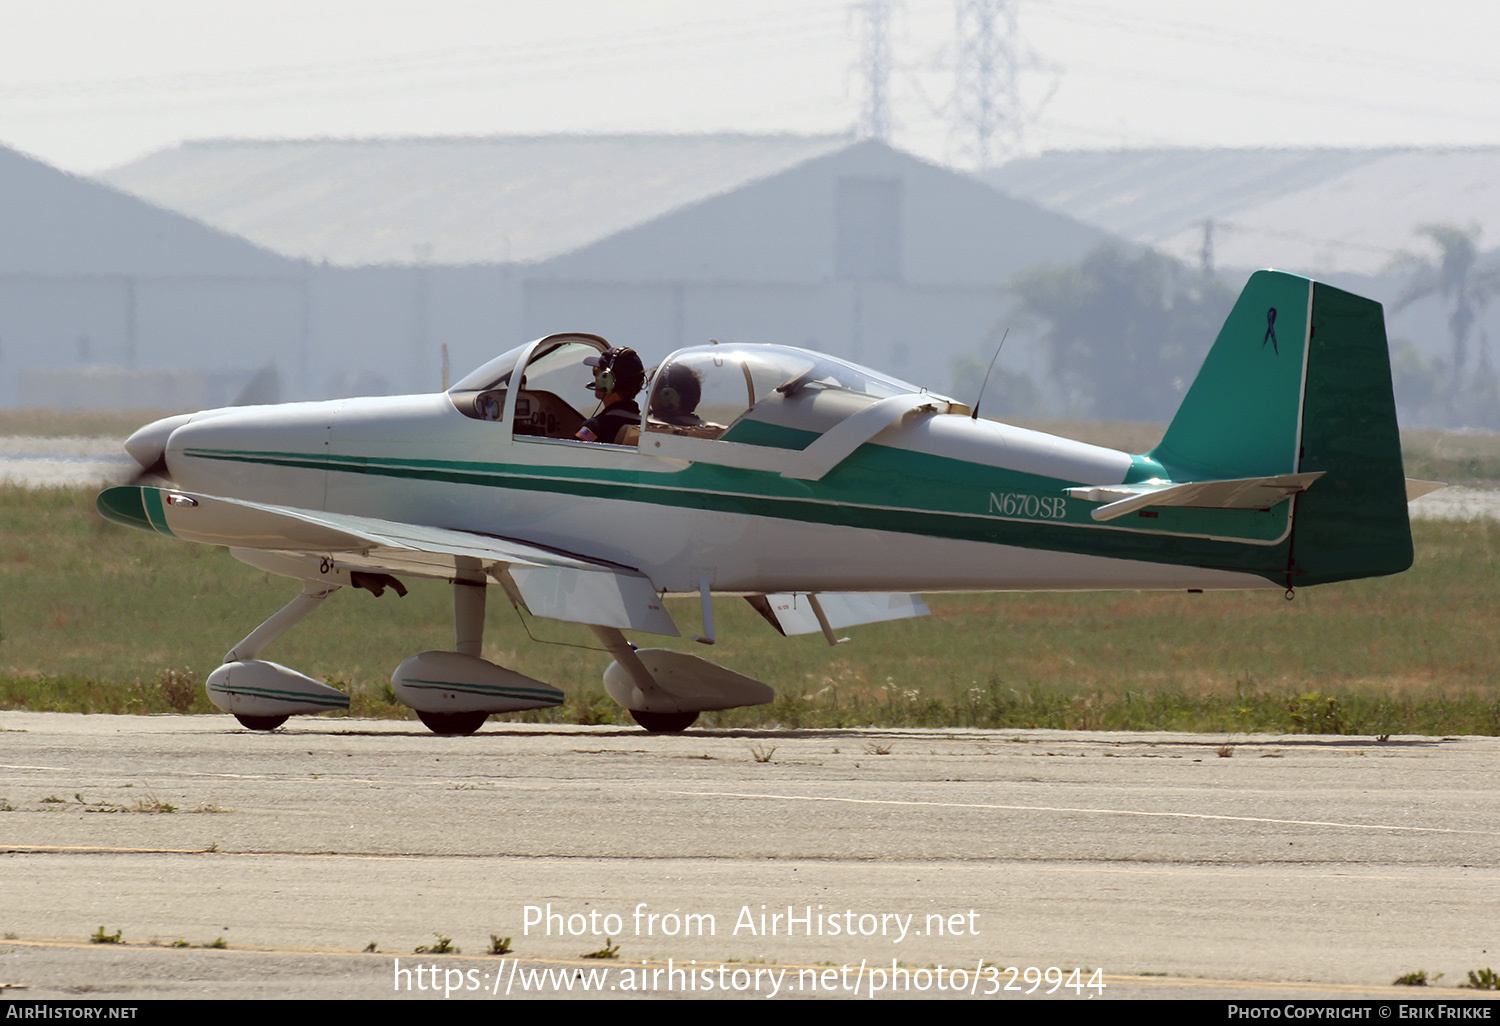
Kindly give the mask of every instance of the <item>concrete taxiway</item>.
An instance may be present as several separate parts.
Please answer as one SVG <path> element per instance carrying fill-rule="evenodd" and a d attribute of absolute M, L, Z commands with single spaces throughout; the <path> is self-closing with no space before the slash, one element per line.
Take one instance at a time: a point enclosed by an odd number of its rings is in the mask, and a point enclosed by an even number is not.
<path fill-rule="evenodd" d="M 487 997 L 560 996 L 590 977 L 603 995 L 767 996 L 782 969 L 776 996 L 866 996 L 883 969 L 880 995 L 1012 998 L 1054 968 L 1105 983 L 1102 997 L 1396 998 L 1417 995 L 1390 982 L 1420 969 L 1456 987 L 1470 970 L 1500 965 L 1500 738 L 1387 739 L 955 730 L 761 730 L 650 736 L 631 728 L 490 724 L 472 738 L 435 738 L 416 724 L 298 717 L 273 735 L 241 731 L 230 717 L 122 717 L 0 712 L 0 978 L 21 998 L 282 997 Z M 510 938 L 514 956 L 488 957 L 491 935 Z M 463 954 L 414 954 L 443 936 Z M 617 946 L 615 959 L 579 958 Z M 1064 985 L 1050 1000 L 1081 999 Z M 90 944 L 119 931 L 123 944 Z"/>

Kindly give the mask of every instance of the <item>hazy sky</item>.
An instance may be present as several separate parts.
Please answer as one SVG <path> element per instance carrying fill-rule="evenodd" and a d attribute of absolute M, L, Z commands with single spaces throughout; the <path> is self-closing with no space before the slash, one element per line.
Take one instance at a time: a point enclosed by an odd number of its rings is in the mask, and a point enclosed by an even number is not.
<path fill-rule="evenodd" d="M 846 0 L 133 0 L 0 0 L 0 142 L 72 171 L 95 172 L 190 138 L 492 134 L 570 132 L 843 132 L 857 124 L 864 95 L 859 18 Z M 1026 149 L 1174 145 L 1500 145 L 1500 4 L 1471 0 L 1376 4 L 1368 0 L 1021 0 L 1018 20 L 1030 54 L 1022 94 L 1034 117 L 1023 143 Z M 952 67 L 957 51 L 952 0 L 893 0 L 891 94 L 894 144 L 933 159 L 962 162 L 964 149 L 951 132 Z"/>

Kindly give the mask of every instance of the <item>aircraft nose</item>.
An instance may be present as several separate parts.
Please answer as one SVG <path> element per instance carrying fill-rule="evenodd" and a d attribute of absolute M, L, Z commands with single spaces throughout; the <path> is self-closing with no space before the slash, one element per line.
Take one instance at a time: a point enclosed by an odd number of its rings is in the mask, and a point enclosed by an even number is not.
<path fill-rule="evenodd" d="M 182 414 L 158 420 L 137 430 L 124 443 L 125 449 L 137 462 L 143 468 L 151 468 L 164 458 L 168 440 L 172 432 L 192 419 L 193 414 Z"/>

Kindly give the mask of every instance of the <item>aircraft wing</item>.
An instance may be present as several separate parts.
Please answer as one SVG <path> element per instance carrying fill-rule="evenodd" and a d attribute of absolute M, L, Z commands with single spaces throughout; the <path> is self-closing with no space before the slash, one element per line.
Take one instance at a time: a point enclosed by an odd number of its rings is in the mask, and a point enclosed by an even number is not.
<path fill-rule="evenodd" d="M 312 580 L 334 571 L 365 570 L 450 579 L 479 573 L 500 583 L 535 616 L 675 636 L 679 633 L 650 579 L 635 569 L 485 534 L 350 515 L 276 506 L 149 486 L 121 486 L 105 490 L 98 499 L 99 512 L 112 521 L 190 541 L 233 548 L 238 558 L 278 573 Z"/>
<path fill-rule="evenodd" d="M 1072 498 L 1107 504 L 1090 511 L 1095 521 L 1108 521 L 1149 506 L 1204 507 L 1222 509 L 1268 509 L 1293 495 L 1304 491 L 1326 472 L 1320 471 L 1258 478 L 1215 480 L 1177 484 L 1145 482 L 1130 485 L 1074 487 L 1066 490 Z"/>

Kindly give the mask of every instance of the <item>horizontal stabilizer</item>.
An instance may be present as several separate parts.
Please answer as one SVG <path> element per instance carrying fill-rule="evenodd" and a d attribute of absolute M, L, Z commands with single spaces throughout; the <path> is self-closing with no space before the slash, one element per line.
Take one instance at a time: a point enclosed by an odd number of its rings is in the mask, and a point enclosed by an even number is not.
<path fill-rule="evenodd" d="M 1442 488 L 1447 487 L 1446 483 L 1407 478 L 1405 482 L 1407 502 L 1409 502 Z"/>
<path fill-rule="evenodd" d="M 1107 503 L 1090 512 L 1095 521 L 1108 521 L 1147 507 L 1191 507 L 1221 509 L 1269 509 L 1293 495 L 1307 490 L 1325 472 L 1320 471 L 1267 477 L 1204 481 L 1175 484 L 1166 482 L 1111 486 L 1086 486 L 1067 489 L 1067 494 L 1079 500 Z"/>

